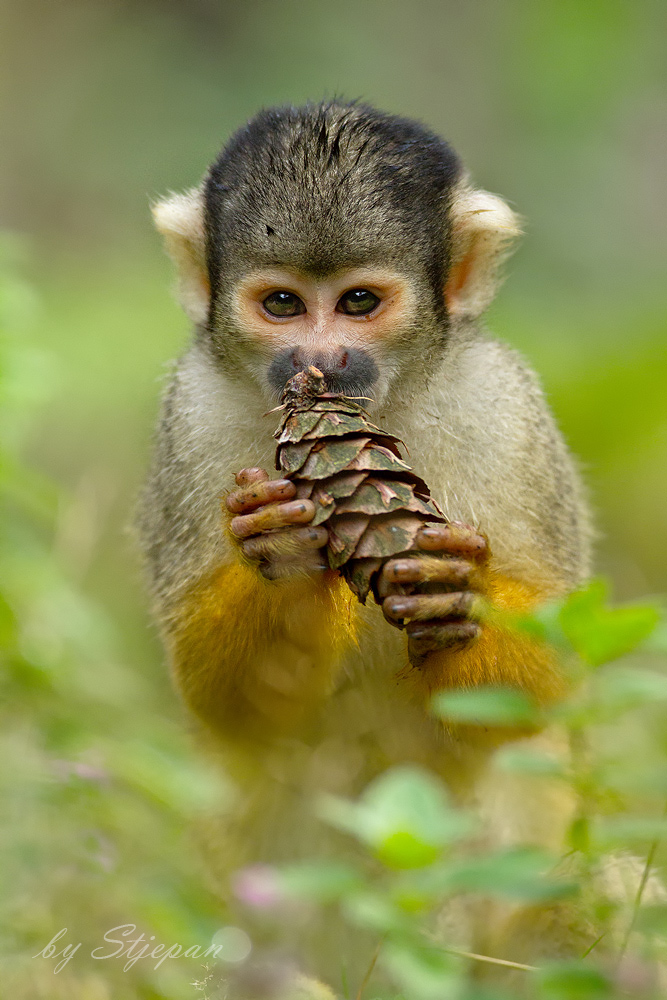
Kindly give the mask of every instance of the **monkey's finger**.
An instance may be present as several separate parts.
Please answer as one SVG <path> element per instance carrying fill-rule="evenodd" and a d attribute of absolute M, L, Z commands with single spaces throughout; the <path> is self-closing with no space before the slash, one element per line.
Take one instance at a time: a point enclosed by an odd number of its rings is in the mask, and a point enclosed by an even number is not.
<path fill-rule="evenodd" d="M 264 469 L 257 467 L 253 467 L 240 470 L 235 477 L 236 485 L 243 486 L 256 482 L 265 481 L 269 479 L 269 475 Z"/>
<path fill-rule="evenodd" d="M 315 504 L 309 500 L 296 500 L 287 502 L 268 505 L 255 512 L 233 518 L 230 524 L 230 530 L 237 538 L 246 538 L 259 533 L 277 528 L 282 528 L 289 525 L 309 522 L 315 514 Z"/>
<path fill-rule="evenodd" d="M 226 498 L 226 508 L 233 513 L 243 513 L 253 511 L 258 507 L 273 502 L 278 502 L 292 498 L 295 494 L 296 490 L 295 484 L 288 479 L 268 480 L 257 481 L 241 489 L 231 492 Z"/>
<path fill-rule="evenodd" d="M 450 559 L 439 556 L 418 556 L 420 557 L 390 559 L 385 563 L 378 580 L 378 594 L 383 598 L 395 591 L 396 585 L 412 583 L 419 584 L 427 582 L 441 583 L 456 589 L 468 585 L 474 567 L 469 561 L 461 559 Z"/>
<path fill-rule="evenodd" d="M 416 539 L 417 545 L 421 550 L 446 552 L 453 555 L 461 555 L 481 561 L 485 560 L 489 554 L 488 541 L 485 536 L 470 526 L 454 521 L 443 524 L 432 524 L 426 525 L 419 530 Z"/>
<path fill-rule="evenodd" d="M 409 658 L 413 664 L 419 665 L 428 654 L 447 649 L 458 649 L 466 645 L 478 636 L 482 629 L 476 622 L 466 621 L 462 622 L 436 621 L 427 623 L 415 622 L 407 626 Z"/>
<path fill-rule="evenodd" d="M 262 575 L 269 580 L 275 580 L 298 576 L 315 576 L 329 569 L 328 562 L 317 553 L 309 553 L 307 558 L 283 560 L 261 563 L 259 569 Z"/>
<path fill-rule="evenodd" d="M 382 607 L 385 618 L 393 624 L 416 620 L 421 621 L 427 621 L 452 617 L 461 618 L 470 616 L 474 609 L 477 595 L 469 591 L 451 593 L 403 596 L 389 596 L 383 602 Z"/>
<path fill-rule="evenodd" d="M 273 533 L 267 533 L 254 536 L 245 540 L 241 546 L 244 555 L 251 560 L 261 560 L 274 559 L 278 556 L 297 556 L 304 550 L 320 549 L 325 546 L 328 540 L 328 532 L 323 526 L 314 527 L 289 528 Z"/>

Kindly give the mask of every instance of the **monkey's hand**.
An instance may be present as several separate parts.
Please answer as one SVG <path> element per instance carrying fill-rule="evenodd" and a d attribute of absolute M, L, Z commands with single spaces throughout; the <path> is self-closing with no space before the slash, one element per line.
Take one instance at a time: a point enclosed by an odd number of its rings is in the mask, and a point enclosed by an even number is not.
<path fill-rule="evenodd" d="M 489 555 L 487 539 L 473 528 L 458 522 L 424 526 L 417 535 L 418 554 L 388 560 L 381 571 L 378 583 L 378 591 L 385 617 L 393 626 L 407 629 L 409 660 L 419 666 L 429 654 L 444 649 L 460 648 L 471 642 L 480 632 L 480 626 L 475 619 L 475 611 L 483 589 L 484 565 Z"/>
<path fill-rule="evenodd" d="M 238 542 L 245 558 L 256 566 L 265 578 L 272 580 L 301 575 L 316 575 L 328 569 L 328 564 L 322 549 L 327 545 L 328 535 L 325 528 L 308 526 L 315 513 L 315 507 L 311 499 L 294 500 L 295 485 L 288 479 L 270 480 L 267 472 L 260 468 L 245 468 L 235 476 L 237 488 L 226 497 L 226 510 L 235 515 L 230 523 L 230 531 Z"/>

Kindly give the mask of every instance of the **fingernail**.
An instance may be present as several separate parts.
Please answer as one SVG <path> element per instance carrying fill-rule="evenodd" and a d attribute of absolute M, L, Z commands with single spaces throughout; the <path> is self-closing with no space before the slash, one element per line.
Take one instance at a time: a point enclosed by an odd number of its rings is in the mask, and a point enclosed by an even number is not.
<path fill-rule="evenodd" d="M 407 571 L 410 565 L 406 562 L 398 562 L 394 564 L 393 571 L 394 575 L 398 575 Z"/>
<path fill-rule="evenodd" d="M 307 509 L 305 503 L 297 501 L 293 501 L 285 504 L 282 509 L 289 513 L 296 512 L 303 512 Z"/>
<path fill-rule="evenodd" d="M 310 529 L 308 532 L 308 538 L 313 541 L 318 540 L 320 536 L 319 532 L 315 529 Z"/>
<path fill-rule="evenodd" d="M 439 530 L 431 527 L 424 527 L 420 529 L 420 533 L 424 536 L 429 537 L 436 537 L 440 533 Z"/>
<path fill-rule="evenodd" d="M 389 607 L 390 613 L 393 615 L 400 615 L 404 613 L 408 610 L 409 606 L 407 602 L 401 600 L 391 601 Z"/>

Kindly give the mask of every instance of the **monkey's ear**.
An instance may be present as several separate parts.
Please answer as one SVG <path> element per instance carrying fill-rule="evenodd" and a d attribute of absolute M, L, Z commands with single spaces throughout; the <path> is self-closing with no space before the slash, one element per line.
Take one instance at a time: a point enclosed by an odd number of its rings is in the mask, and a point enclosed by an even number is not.
<path fill-rule="evenodd" d="M 455 194 L 450 211 L 452 248 L 450 271 L 445 289 L 445 296 L 449 314 L 455 319 L 476 318 L 490 304 L 500 280 L 500 266 L 509 253 L 512 243 L 521 232 L 517 217 L 501 198 L 487 192 L 462 186 Z"/>
<path fill-rule="evenodd" d="M 198 187 L 180 194 L 174 195 L 153 205 L 152 212 L 155 225 L 163 237 L 166 249 L 177 267 L 179 300 L 188 317 L 198 325 L 207 322 L 210 292 L 206 260 L 202 192 Z"/>

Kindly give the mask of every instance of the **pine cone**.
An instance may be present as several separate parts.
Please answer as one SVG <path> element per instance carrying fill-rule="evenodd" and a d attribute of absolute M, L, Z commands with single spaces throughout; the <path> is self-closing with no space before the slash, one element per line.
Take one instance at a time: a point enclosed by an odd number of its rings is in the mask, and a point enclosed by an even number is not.
<path fill-rule="evenodd" d="M 361 602 L 365 603 L 370 590 L 379 601 L 375 585 L 378 572 L 387 559 L 414 551 L 417 532 L 425 522 L 446 522 L 445 518 L 429 494 L 428 487 L 401 458 L 399 438 L 383 431 L 372 423 L 363 407 L 353 398 L 327 392 L 324 375 L 311 365 L 288 382 L 282 398 L 285 412 L 275 436 L 278 441 L 275 467 L 296 484 L 298 498 L 310 498 L 317 508 L 312 525 L 326 524 L 329 534 L 326 552 L 330 567 L 339 571 Z"/>

